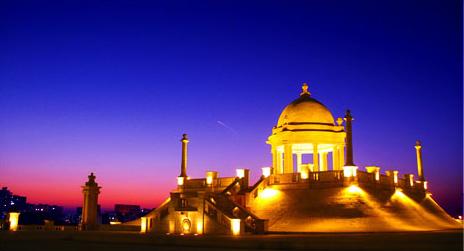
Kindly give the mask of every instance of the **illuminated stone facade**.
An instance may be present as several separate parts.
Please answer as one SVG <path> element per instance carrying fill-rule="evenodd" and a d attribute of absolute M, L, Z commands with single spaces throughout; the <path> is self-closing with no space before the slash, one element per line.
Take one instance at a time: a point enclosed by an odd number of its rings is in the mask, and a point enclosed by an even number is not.
<path fill-rule="evenodd" d="M 263 167 L 261 179 L 250 185 L 250 174 L 248 169 L 236 169 L 236 177 L 220 177 L 217 172 L 209 171 L 201 178 L 192 178 L 187 175 L 187 134 L 182 137 L 182 156 L 181 173 L 177 180 L 177 187 L 163 204 L 138 221 L 128 224 L 140 224 L 142 232 L 165 234 L 230 234 L 237 235 L 248 232 L 257 234 L 276 231 L 281 232 L 325 232 L 431 230 L 462 227 L 462 223 L 450 217 L 432 198 L 427 189 L 427 182 L 424 176 L 420 142 L 415 143 L 418 169 L 418 180 L 411 174 L 399 175 L 398 170 L 389 170 L 382 174 L 378 166 L 367 166 L 364 171 L 353 163 L 351 122 L 352 118 L 349 110 L 343 118 L 334 119 L 328 108 L 312 97 L 305 83 L 301 95 L 286 107 L 281 114 L 267 142 L 271 147 L 272 167 Z M 310 157 L 308 161 L 304 162 L 306 154 Z"/>

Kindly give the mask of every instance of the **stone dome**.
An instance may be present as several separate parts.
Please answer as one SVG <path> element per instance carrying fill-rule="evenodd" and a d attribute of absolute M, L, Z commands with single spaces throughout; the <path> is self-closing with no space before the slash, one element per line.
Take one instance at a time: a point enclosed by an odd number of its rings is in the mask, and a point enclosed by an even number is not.
<path fill-rule="evenodd" d="M 306 83 L 302 86 L 303 91 L 298 98 L 285 107 L 280 116 L 276 127 L 280 127 L 286 124 L 291 124 L 295 125 L 300 124 L 327 124 L 334 125 L 334 119 L 331 113 L 328 108 L 321 103 L 315 99 L 311 97 L 311 94 L 307 91 L 308 87 Z"/>

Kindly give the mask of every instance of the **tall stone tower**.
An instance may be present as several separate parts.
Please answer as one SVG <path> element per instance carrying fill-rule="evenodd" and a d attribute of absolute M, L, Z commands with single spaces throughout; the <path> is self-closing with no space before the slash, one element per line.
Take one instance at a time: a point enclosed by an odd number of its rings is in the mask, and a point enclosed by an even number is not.
<path fill-rule="evenodd" d="M 88 176 L 88 180 L 85 184 L 85 186 L 82 186 L 83 191 L 84 199 L 82 210 L 82 219 L 81 224 L 82 230 L 96 230 L 98 226 L 97 218 L 98 208 L 98 195 L 100 192 L 100 188 L 95 181 L 96 176 L 92 173 Z"/>

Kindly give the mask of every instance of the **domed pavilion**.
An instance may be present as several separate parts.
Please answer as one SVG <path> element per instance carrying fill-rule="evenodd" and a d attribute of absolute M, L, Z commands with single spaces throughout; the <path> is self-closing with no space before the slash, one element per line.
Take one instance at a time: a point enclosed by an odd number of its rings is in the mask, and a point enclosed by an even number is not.
<path fill-rule="evenodd" d="M 335 170 L 341 170 L 344 164 L 344 154 L 346 133 L 343 124 L 343 118 L 338 118 L 335 123 L 332 113 L 326 106 L 314 98 L 308 90 L 308 85 L 304 83 L 300 96 L 284 108 L 278 120 L 277 125 L 273 127 L 271 136 L 269 136 L 267 143 L 271 145 L 272 159 L 275 174 L 292 173 L 300 173 L 302 178 L 308 177 L 308 172 L 326 171 L 330 169 Z M 303 155 L 307 154 L 312 155 L 312 163 L 302 163 Z M 331 166 L 329 167 L 328 157 L 331 156 Z M 294 165 L 294 159 L 296 156 L 296 168 Z"/>

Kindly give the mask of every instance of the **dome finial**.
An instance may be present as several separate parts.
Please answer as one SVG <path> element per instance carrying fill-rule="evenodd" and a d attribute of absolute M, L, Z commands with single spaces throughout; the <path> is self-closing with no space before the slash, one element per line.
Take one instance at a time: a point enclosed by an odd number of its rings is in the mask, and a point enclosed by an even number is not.
<path fill-rule="evenodd" d="M 307 83 L 303 83 L 302 88 L 303 91 L 302 92 L 300 95 L 300 96 L 305 95 L 311 95 L 311 94 L 308 90 L 308 85 Z"/>

